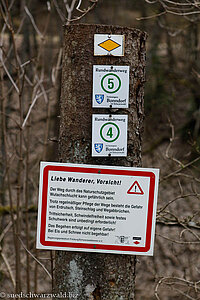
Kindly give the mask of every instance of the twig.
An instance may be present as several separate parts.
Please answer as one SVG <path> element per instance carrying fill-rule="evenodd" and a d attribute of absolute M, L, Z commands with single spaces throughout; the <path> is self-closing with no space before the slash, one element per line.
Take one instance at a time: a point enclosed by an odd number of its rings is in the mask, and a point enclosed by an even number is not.
<path fill-rule="evenodd" d="M 192 194 L 180 195 L 175 198 L 171 200 L 163 207 L 158 211 L 158 215 L 166 209 L 169 205 L 177 200 L 184 198 L 190 197 L 193 196 L 200 196 L 200 194 L 197 194 L 196 193 Z"/>
<path fill-rule="evenodd" d="M 0 244 L 1 242 L 5 236 L 8 231 L 9 231 L 13 224 L 12 225 L 12 221 L 10 221 L 4 229 L 0 236 Z M 13 218 L 16 219 L 16 216 Z"/>
<path fill-rule="evenodd" d="M 188 168 L 190 166 L 200 160 L 200 156 L 198 157 L 192 161 L 188 163 L 181 168 L 180 168 L 177 170 L 163 177 L 160 181 L 161 182 L 175 175 L 184 169 Z"/>
<path fill-rule="evenodd" d="M 43 92 L 41 93 L 36 94 L 36 95 L 31 104 L 28 111 L 26 116 L 24 120 L 22 126 L 22 130 L 25 126 L 27 121 L 34 106 L 37 100 L 38 99 L 45 93 Z M 50 89 L 45 92 L 47 93 L 51 91 L 52 90 Z"/>
<path fill-rule="evenodd" d="M 53 67 L 52 70 L 51 74 L 52 74 L 51 76 L 53 85 L 55 85 L 57 80 L 58 74 L 58 72 L 60 68 L 62 56 L 62 47 L 59 51 L 57 62 L 56 67 Z"/>
<path fill-rule="evenodd" d="M 22 246 L 29 254 L 43 269 L 47 274 L 50 278 L 51 280 L 52 278 L 52 276 L 51 275 L 44 265 L 30 252 L 26 247 L 21 239 L 21 238 L 18 237 L 19 241 L 21 242 Z"/>
<path fill-rule="evenodd" d="M 171 148 L 173 143 L 175 139 L 175 133 L 174 126 L 170 120 L 169 119 L 169 123 L 171 130 L 171 135 L 170 142 L 166 150 L 166 156 L 169 160 L 170 159 L 178 164 L 182 167 L 183 165 L 180 161 L 173 157 L 169 155 L 170 148 Z"/>
<path fill-rule="evenodd" d="M 190 244 L 188 245 L 193 244 L 200 244 L 200 241 L 196 242 L 197 241 L 193 241 L 187 242 L 188 241 L 185 242 L 184 240 L 184 242 L 173 240 L 164 236 L 157 233 L 156 234 L 156 235 L 161 237 L 169 241 L 179 244 Z"/>
<path fill-rule="evenodd" d="M 155 291 L 154 292 L 157 299 L 160 300 L 160 296 L 159 298 L 158 293 L 159 286 L 163 283 L 168 284 L 170 283 L 164 282 L 162 281 L 169 280 L 175 280 L 180 281 L 191 287 L 194 287 L 195 290 L 196 288 L 199 289 L 197 286 L 200 282 L 200 281 L 194 282 L 189 281 L 185 279 L 176 277 L 164 277 L 160 279 L 157 284 L 155 288 Z"/>
<path fill-rule="evenodd" d="M 41 39 L 45 39 L 44 38 L 42 34 L 38 28 L 32 15 L 28 9 L 28 8 L 25 4 L 24 9 L 26 13 L 29 17 L 34 28 L 38 34 L 41 38 Z"/>
<path fill-rule="evenodd" d="M 53 2 L 57 11 L 60 18 L 63 23 L 64 23 L 65 19 L 65 17 L 63 13 L 60 9 L 56 0 L 53 0 Z"/>
<path fill-rule="evenodd" d="M 85 10 L 83 12 L 81 16 L 80 14 L 80 16 L 73 19 L 67 19 L 68 23 L 67 24 L 69 24 L 71 22 L 73 22 L 81 19 L 95 7 L 98 1 L 99 0 L 94 1 L 96 2 L 92 1 L 95 2 Z"/>
<path fill-rule="evenodd" d="M 149 4 L 154 4 L 159 3 L 166 13 L 172 14 L 174 15 L 186 17 L 188 16 L 192 16 L 198 14 L 200 14 L 200 2 L 194 1 L 195 2 L 189 1 L 184 2 L 180 1 L 162 0 L 155 0 L 149 1 L 151 0 L 144 0 Z M 151 16 L 150 17 L 151 19 Z"/>
<path fill-rule="evenodd" d="M 0 59 L 3 67 L 7 75 L 11 82 L 18 94 L 19 94 L 19 89 L 12 78 L 12 77 L 9 72 L 7 68 L 4 63 L 3 58 L 2 51 L 0 48 Z"/>
<path fill-rule="evenodd" d="M 75 6 L 76 0 L 72 0 L 70 7 L 66 2 L 66 9 L 68 14 L 67 21 L 67 26 L 69 24 L 71 20 L 72 14 L 73 11 Z"/>
<path fill-rule="evenodd" d="M 191 300 L 196 300 L 196 299 L 190 296 L 183 292 L 179 289 L 172 287 L 174 288 L 172 289 L 177 291 L 182 295 Z"/>
<path fill-rule="evenodd" d="M 2 251 L 1 250 L 1 255 L 6 266 L 10 275 L 11 280 L 14 288 L 16 288 L 16 286 L 14 276 L 12 270 L 8 261 L 6 257 Z"/>
<path fill-rule="evenodd" d="M 146 20 L 154 18 L 159 17 L 166 14 L 168 12 L 164 11 L 163 12 L 153 15 L 145 17 L 137 17 L 136 19 L 137 21 Z"/>
<path fill-rule="evenodd" d="M 76 5 L 76 10 L 80 11 L 81 12 L 83 11 L 80 9 L 81 3 L 82 5 L 82 0 L 79 0 L 77 7 Z"/>
<path fill-rule="evenodd" d="M 160 219 L 156 220 L 156 224 L 162 225 L 165 226 L 172 226 L 183 227 L 183 223 L 181 221 L 181 223 L 173 221 L 169 222 L 171 221 L 166 221 L 161 219 L 163 218 L 158 218 Z M 195 223 L 191 222 L 188 222 L 187 225 L 187 227 L 196 229 L 200 229 L 200 226 L 196 225 L 198 224 L 194 222 Z"/>

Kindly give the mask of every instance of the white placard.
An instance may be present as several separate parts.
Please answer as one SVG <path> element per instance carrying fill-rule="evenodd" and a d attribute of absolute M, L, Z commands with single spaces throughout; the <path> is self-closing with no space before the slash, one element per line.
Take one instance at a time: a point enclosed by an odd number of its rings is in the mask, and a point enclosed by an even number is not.
<path fill-rule="evenodd" d="M 92 156 L 111 156 L 111 157 L 115 156 L 119 157 L 120 156 L 127 156 L 127 131 L 128 115 L 114 115 L 94 114 L 92 117 Z"/>
<path fill-rule="evenodd" d="M 107 107 L 114 108 L 128 108 L 129 98 L 129 66 L 121 66 L 99 65 L 94 65 L 93 68 L 93 107 L 98 108 L 102 107 L 103 108 Z"/>
<path fill-rule="evenodd" d="M 94 56 L 112 55 L 115 56 L 124 56 L 124 35 L 118 35 L 100 34 L 95 34 L 94 37 Z"/>
<path fill-rule="evenodd" d="M 38 249 L 66 250 L 75 251 L 98 252 L 125 254 L 153 255 L 153 251 L 158 185 L 159 169 L 152 169 L 87 165 L 41 162 L 38 212 L 37 245 Z"/>

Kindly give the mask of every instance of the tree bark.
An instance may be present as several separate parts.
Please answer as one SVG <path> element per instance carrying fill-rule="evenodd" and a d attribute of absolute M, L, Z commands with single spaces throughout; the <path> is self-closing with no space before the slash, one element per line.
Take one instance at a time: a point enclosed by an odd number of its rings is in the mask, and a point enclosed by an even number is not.
<path fill-rule="evenodd" d="M 86 25 L 81 24 L 65 26 L 62 78 L 62 84 L 60 110 L 59 160 L 63 162 L 104 165 L 126 166 L 130 167 L 135 166 L 141 166 L 141 135 L 143 126 L 144 110 L 145 59 L 146 53 L 145 47 L 146 33 L 139 30 L 115 26 L 93 25 Z M 77 252 L 56 251 L 55 266 L 55 283 L 54 292 L 58 293 L 61 292 L 69 294 L 78 295 L 76 299 L 85 300 L 112 300 L 129 300 L 134 299 L 135 279 L 135 257 L 128 255 L 106 254 L 97 253 Z M 130 66 L 130 79 L 129 108 L 123 109 L 92 108 L 92 73 L 93 65 L 121 65 Z M 91 157 L 91 146 L 92 114 L 100 114 L 128 114 L 128 152 L 127 157 Z M 125 34 L 125 53 L 124 57 L 104 56 L 93 56 L 93 43 L 95 33 L 108 34 Z"/>

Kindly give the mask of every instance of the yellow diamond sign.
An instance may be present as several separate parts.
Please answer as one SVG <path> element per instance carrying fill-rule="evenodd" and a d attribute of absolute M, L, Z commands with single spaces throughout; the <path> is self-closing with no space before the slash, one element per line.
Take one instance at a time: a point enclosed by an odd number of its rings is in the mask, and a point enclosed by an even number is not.
<path fill-rule="evenodd" d="M 107 39 L 107 40 L 97 45 L 99 46 L 106 50 L 110 52 L 111 51 L 119 47 L 121 47 L 119 46 L 121 45 L 116 42 L 110 39 Z"/>
<path fill-rule="evenodd" d="M 109 55 L 116 56 L 124 56 L 125 37 L 124 35 L 104 34 L 94 34 L 94 55 L 97 56 L 105 56 Z"/>

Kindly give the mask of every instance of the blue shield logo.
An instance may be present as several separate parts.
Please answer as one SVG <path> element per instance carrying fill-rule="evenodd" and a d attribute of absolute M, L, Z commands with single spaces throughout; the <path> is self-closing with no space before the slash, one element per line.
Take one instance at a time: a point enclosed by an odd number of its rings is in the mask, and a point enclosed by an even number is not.
<path fill-rule="evenodd" d="M 99 153 L 103 150 L 103 144 L 101 143 L 96 143 L 95 145 L 94 143 L 95 150 L 98 154 Z"/>
<path fill-rule="evenodd" d="M 102 103 L 104 99 L 104 95 L 102 94 L 96 94 L 95 97 L 96 102 L 99 104 L 101 104 Z"/>

